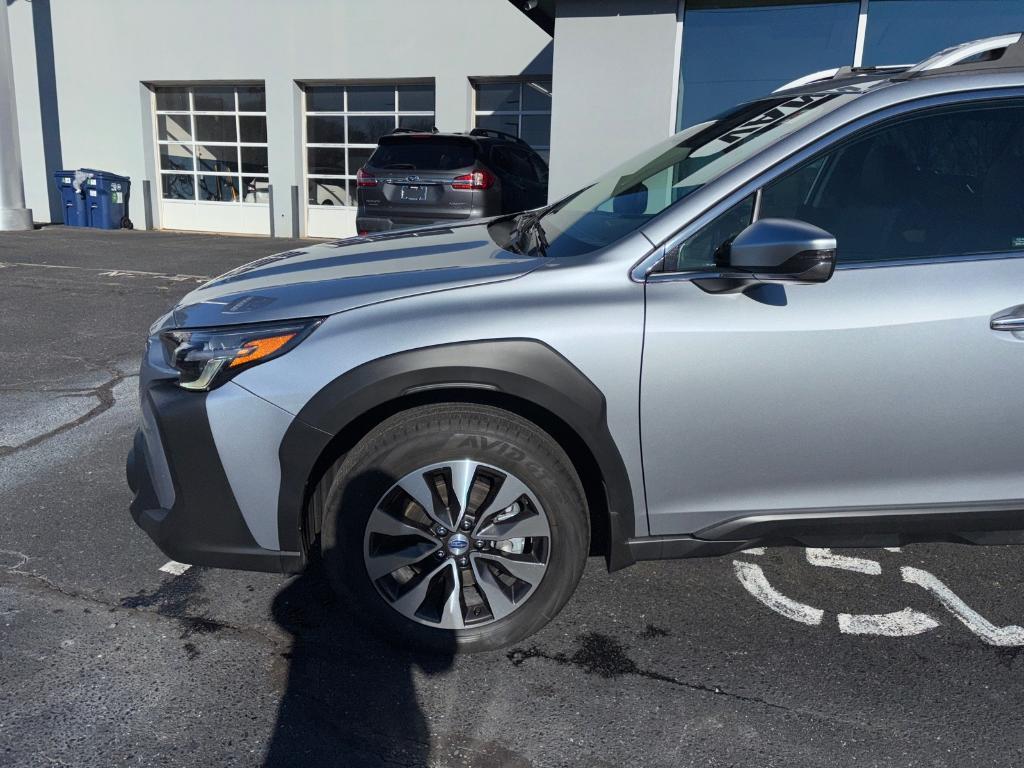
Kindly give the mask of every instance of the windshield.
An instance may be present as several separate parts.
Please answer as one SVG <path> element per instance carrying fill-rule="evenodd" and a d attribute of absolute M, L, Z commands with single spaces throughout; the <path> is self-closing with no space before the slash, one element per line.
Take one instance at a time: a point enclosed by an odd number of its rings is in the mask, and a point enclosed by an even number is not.
<path fill-rule="evenodd" d="M 854 98 L 856 94 L 834 92 L 767 99 L 743 105 L 712 120 L 692 127 L 655 146 L 609 173 L 588 187 L 549 209 L 539 220 L 547 240 L 548 256 L 571 256 L 583 254 L 607 246 L 639 228 L 649 220 L 765 147 Z"/>

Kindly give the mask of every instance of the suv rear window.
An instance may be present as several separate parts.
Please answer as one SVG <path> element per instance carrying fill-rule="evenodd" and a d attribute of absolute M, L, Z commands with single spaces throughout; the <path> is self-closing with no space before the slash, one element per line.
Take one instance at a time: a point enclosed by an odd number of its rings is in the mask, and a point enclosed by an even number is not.
<path fill-rule="evenodd" d="M 470 142 L 447 139 L 437 139 L 429 137 L 404 137 L 400 139 L 382 140 L 378 148 L 373 154 L 367 164 L 381 170 L 391 169 L 417 171 L 448 171 L 460 169 L 473 165 L 476 158 L 475 145 Z"/>

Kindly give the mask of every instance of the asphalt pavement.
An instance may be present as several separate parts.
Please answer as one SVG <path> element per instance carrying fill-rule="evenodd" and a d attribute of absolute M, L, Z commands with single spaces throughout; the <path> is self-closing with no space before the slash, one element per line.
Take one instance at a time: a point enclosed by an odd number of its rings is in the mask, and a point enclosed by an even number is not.
<path fill-rule="evenodd" d="M 1024 629 L 1023 548 L 919 545 L 897 551 L 776 549 L 715 559 L 640 564 L 612 575 L 595 558 L 565 611 L 538 635 L 509 650 L 460 658 L 427 656 L 396 650 L 364 630 L 314 569 L 295 577 L 190 568 L 177 575 L 162 571 L 166 559 L 130 519 L 123 464 L 137 421 L 137 363 L 149 324 L 199 282 L 254 258 L 301 245 L 293 241 L 164 233 L 52 229 L 0 234 L 0 766 L 402 766 L 522 768 L 529 766 L 1007 766 L 1024 759 Z"/>

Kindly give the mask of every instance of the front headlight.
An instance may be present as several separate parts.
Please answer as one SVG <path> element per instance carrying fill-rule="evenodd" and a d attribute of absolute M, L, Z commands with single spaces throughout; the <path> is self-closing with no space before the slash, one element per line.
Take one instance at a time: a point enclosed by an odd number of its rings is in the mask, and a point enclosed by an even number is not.
<path fill-rule="evenodd" d="M 294 348 L 323 322 L 323 318 L 214 328 L 163 331 L 160 336 L 168 363 L 180 372 L 178 385 L 189 390 L 206 391 L 215 388 L 245 369 L 282 355 Z"/>

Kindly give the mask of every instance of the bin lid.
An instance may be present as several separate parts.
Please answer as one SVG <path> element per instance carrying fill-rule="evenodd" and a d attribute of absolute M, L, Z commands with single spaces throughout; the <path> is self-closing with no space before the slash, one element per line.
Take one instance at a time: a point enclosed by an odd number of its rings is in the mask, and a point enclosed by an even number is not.
<path fill-rule="evenodd" d="M 88 168 L 81 168 L 82 172 L 91 174 L 97 178 L 114 181 L 126 182 L 130 182 L 130 177 L 121 175 L 106 171 Z"/>

